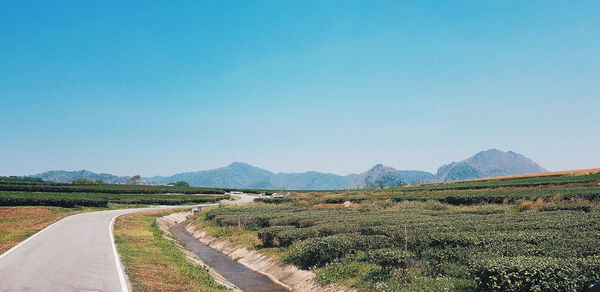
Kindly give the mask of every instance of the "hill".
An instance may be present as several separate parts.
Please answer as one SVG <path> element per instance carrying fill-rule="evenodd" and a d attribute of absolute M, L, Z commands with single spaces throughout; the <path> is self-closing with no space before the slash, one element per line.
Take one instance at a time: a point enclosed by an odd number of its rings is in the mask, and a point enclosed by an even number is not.
<path fill-rule="evenodd" d="M 482 151 L 460 162 L 453 162 L 440 167 L 435 175 L 429 172 L 413 170 L 398 170 L 392 167 L 386 166 L 379 164 L 367 171 L 358 175 L 352 183 L 351 188 L 356 189 L 389 187 L 408 185 L 465 180 L 503 176 L 509 176 L 534 173 L 542 173 L 547 171 L 528 158 L 520 154 L 510 151 L 506 152 L 495 149 L 490 150 Z"/>

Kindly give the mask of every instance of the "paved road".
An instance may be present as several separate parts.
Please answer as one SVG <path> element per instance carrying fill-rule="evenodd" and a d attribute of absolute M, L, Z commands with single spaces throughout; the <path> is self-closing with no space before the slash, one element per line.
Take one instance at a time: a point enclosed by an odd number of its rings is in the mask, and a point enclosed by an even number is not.
<path fill-rule="evenodd" d="M 0 256 L 0 291 L 129 291 L 122 270 L 115 252 L 111 231 L 113 219 L 120 215 L 163 208 L 172 208 L 178 206 L 163 206 L 159 207 L 103 211 L 86 213 L 69 216 L 59 221 L 10 250 Z M 251 202 L 255 197 L 242 195 L 242 199 L 235 201 L 235 203 Z"/>

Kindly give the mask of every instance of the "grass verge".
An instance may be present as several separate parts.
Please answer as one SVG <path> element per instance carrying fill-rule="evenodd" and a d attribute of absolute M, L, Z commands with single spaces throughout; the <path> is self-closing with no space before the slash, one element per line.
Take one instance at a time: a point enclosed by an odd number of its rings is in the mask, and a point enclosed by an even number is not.
<path fill-rule="evenodd" d="M 123 264 L 132 286 L 132 291 L 229 291 L 225 287 L 215 282 L 204 268 L 193 265 L 186 258 L 177 248 L 174 242 L 165 238 L 156 225 L 156 218 L 168 214 L 170 212 L 162 210 L 125 215 L 117 218 L 114 228 L 115 242 Z"/>

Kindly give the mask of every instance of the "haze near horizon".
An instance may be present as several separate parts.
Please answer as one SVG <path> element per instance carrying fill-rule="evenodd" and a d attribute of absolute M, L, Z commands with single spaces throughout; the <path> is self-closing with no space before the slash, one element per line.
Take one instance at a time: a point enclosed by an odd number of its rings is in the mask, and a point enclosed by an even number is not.
<path fill-rule="evenodd" d="M 0 163 L 0 175 L 28 175 L 55 169 L 72 170 L 85 169 L 122 175 L 163 175 L 221 167 L 237 160 L 277 172 L 302 172 L 311 170 L 340 174 L 359 173 L 379 163 L 402 169 L 415 169 L 433 172 L 443 163 L 462 160 L 479 151 L 494 148 L 522 153 L 549 170 L 594 168 L 600 166 L 600 114 L 600 3 L 594 2 L 539 1 L 523 2 L 468 2 L 445 5 L 434 2 L 340 1 L 175 2 L 165 7 L 156 2 L 133 3 L 113 2 L 92 3 L 63 1 L 40 3 L 0 1 Z"/>

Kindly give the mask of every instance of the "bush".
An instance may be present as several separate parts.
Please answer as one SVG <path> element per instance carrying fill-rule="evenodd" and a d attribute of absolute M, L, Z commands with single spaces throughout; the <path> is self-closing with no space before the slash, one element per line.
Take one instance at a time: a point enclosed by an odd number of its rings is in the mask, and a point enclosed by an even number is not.
<path fill-rule="evenodd" d="M 81 178 L 83 179 L 76 179 L 72 181 L 72 184 L 86 185 L 101 184 L 106 184 L 104 181 L 100 180 L 95 180 L 97 181 L 90 180 L 86 178 Z"/>
<path fill-rule="evenodd" d="M 292 245 L 295 242 L 315 237 L 319 235 L 317 230 L 313 228 L 296 228 L 280 231 L 276 236 L 276 245 L 280 247 L 284 247 Z"/>
<path fill-rule="evenodd" d="M 292 202 L 295 200 L 291 198 L 259 198 L 255 199 L 256 202 L 260 202 L 270 204 L 280 204 Z"/>
<path fill-rule="evenodd" d="M 394 246 L 394 242 L 386 236 L 379 235 L 367 236 L 359 234 L 339 234 L 326 237 L 311 239 L 294 244 L 291 249 L 284 257 L 284 262 L 292 264 L 304 269 L 323 266 L 328 263 L 336 261 L 351 253 L 361 250 L 375 249 Z"/>
<path fill-rule="evenodd" d="M 263 247 L 272 247 L 280 244 L 275 242 L 275 239 L 278 238 L 278 234 L 282 231 L 293 230 L 297 229 L 296 228 L 292 226 L 272 226 L 260 230 L 257 235 L 260 240 L 261 240 Z"/>
<path fill-rule="evenodd" d="M 551 205 L 549 206 L 545 206 L 540 208 L 539 211 L 549 211 L 568 210 L 575 211 L 590 212 L 591 210 L 591 206 L 585 205 Z"/>
<path fill-rule="evenodd" d="M 543 257 L 516 257 L 492 258 L 480 261 L 474 264 L 471 272 L 475 277 L 478 290 L 483 291 L 587 291 L 590 285 L 600 279 L 600 257 L 596 256 L 579 259 L 562 259 Z"/>
<path fill-rule="evenodd" d="M 189 183 L 188 183 L 184 181 L 178 181 L 176 182 L 167 184 L 174 187 L 186 188 L 189 188 L 190 187 Z"/>
<path fill-rule="evenodd" d="M 367 260 L 371 262 L 379 265 L 385 268 L 407 268 L 409 263 L 415 255 L 411 252 L 400 249 L 385 248 L 381 249 L 372 250 L 367 253 Z"/>

